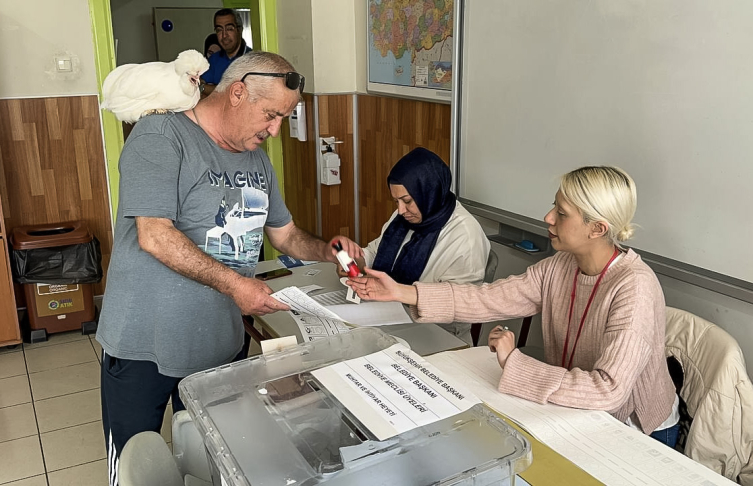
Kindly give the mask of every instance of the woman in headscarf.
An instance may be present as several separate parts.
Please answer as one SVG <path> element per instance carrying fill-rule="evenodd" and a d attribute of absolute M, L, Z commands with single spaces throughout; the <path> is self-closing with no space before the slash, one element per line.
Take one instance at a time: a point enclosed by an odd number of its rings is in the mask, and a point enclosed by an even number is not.
<path fill-rule="evenodd" d="M 381 235 L 364 248 L 365 265 L 385 272 L 398 282 L 408 285 L 418 282 L 443 282 L 479 284 L 483 282 L 490 244 L 477 220 L 459 203 L 450 189 L 452 176 L 448 167 L 439 156 L 424 148 L 419 147 L 413 150 L 398 161 L 389 174 L 387 180 L 390 193 L 398 208 L 383 228 Z M 441 326 L 471 344 L 470 324 L 451 323 Z"/>

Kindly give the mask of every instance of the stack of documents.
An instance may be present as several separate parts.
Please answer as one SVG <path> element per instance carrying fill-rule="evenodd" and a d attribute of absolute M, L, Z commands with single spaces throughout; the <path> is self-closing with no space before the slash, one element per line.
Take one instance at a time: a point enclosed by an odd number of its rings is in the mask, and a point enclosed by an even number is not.
<path fill-rule="evenodd" d="M 271 295 L 278 300 L 286 304 L 292 308 L 289 312 L 297 324 L 305 342 L 346 331 L 350 328 L 343 323 L 350 324 L 357 327 L 390 325 L 411 323 L 412 321 L 400 302 L 363 302 L 357 305 L 348 302 L 345 298 L 346 290 L 337 291 L 310 297 L 301 289 L 297 287 L 287 287 Z"/>

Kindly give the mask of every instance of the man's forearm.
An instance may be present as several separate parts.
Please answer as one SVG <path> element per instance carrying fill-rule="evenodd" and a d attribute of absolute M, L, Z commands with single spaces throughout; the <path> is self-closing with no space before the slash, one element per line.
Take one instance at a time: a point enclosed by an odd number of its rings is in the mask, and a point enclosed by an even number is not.
<path fill-rule="evenodd" d="M 288 233 L 285 238 L 280 241 L 275 241 L 270 238 L 272 243 L 275 248 L 284 253 L 299 259 L 306 260 L 333 261 L 332 254 L 326 242 L 318 238 L 295 226 L 293 226 Z"/>
<path fill-rule="evenodd" d="M 241 276 L 205 253 L 184 234 L 173 226 L 172 222 L 166 219 L 137 217 L 136 221 L 139 243 L 142 249 L 149 253 L 162 263 L 176 272 L 186 277 L 213 288 L 221 293 L 229 295 Z"/>

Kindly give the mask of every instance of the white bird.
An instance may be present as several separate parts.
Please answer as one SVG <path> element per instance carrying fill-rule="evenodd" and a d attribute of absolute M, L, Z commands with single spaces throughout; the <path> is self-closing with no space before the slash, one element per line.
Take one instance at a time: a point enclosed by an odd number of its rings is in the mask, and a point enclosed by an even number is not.
<path fill-rule="evenodd" d="M 195 50 L 187 50 L 180 53 L 175 61 L 169 63 L 155 62 L 140 64 L 128 64 L 117 67 L 106 78 L 103 84 L 103 98 L 102 107 L 112 112 L 120 121 L 134 123 L 144 115 L 155 113 L 178 112 L 192 109 L 200 100 L 199 78 L 210 66 L 204 55 Z"/>

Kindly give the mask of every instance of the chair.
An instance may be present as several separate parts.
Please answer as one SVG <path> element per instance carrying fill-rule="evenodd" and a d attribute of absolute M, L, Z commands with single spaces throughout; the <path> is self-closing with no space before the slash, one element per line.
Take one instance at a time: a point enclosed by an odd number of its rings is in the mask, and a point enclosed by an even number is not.
<path fill-rule="evenodd" d="M 490 248 L 485 270 L 484 283 L 489 283 L 493 282 L 498 264 L 498 257 L 494 250 Z M 482 323 L 471 324 L 471 334 L 473 345 L 477 347 L 482 327 Z"/>
<path fill-rule="evenodd" d="M 692 418 L 686 439 L 684 453 L 689 457 L 726 477 L 743 485 L 753 486 L 753 421 L 749 418 L 753 412 L 753 385 L 748 377 L 742 352 L 734 338 L 717 326 L 699 317 L 685 311 L 667 307 L 666 320 L 665 353 L 670 364 L 675 359 L 681 367 L 682 375 L 678 382 L 680 398 L 686 403 L 688 415 Z"/>
<path fill-rule="evenodd" d="M 173 457 L 179 469 L 184 476 L 186 485 L 197 485 L 205 484 L 211 486 L 212 482 L 210 469 L 202 436 L 187 411 L 183 410 L 173 414 L 172 429 Z"/>
<path fill-rule="evenodd" d="M 498 256 L 491 248 L 490 250 L 485 271 L 484 282 L 489 283 L 493 282 L 498 264 Z M 528 337 L 532 320 L 532 316 L 528 316 L 523 319 L 517 343 L 517 347 L 524 347 Z M 482 328 L 482 323 L 475 323 L 471 325 L 471 334 L 473 346 L 477 346 Z"/>
<path fill-rule="evenodd" d="M 183 478 L 169 448 L 160 434 L 152 431 L 138 433 L 129 439 L 120 455 L 118 466 L 118 478 L 120 486 L 184 486 Z"/>
<path fill-rule="evenodd" d="M 186 410 L 174 413 L 172 426 L 173 448 L 172 453 L 160 434 L 151 431 L 138 433 L 127 442 L 119 458 L 118 475 L 120 486 L 212 486 L 211 474 L 202 438 Z"/>

